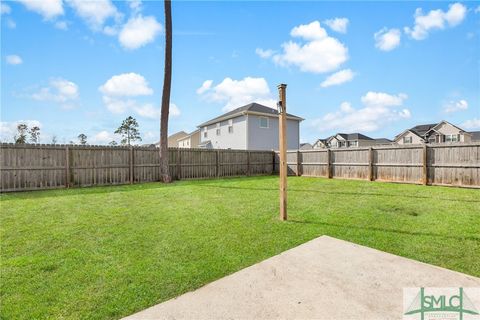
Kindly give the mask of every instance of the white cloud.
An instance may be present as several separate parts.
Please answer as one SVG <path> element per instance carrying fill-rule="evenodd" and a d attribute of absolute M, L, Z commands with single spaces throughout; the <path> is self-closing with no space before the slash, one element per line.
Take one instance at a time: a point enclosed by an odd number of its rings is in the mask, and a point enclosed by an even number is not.
<path fill-rule="evenodd" d="M 162 27 L 160 23 L 152 16 L 144 17 L 140 15 L 139 16 L 131 18 L 123 27 L 119 34 L 118 38 L 121 44 L 124 48 L 133 50 L 141 47 L 145 45 L 154 41 L 156 36 L 162 31 Z"/>
<path fill-rule="evenodd" d="M 270 49 L 266 50 L 264 50 L 260 48 L 256 48 L 255 53 L 262 58 L 270 58 L 275 52 L 275 51 Z"/>
<path fill-rule="evenodd" d="M 130 9 L 132 10 L 132 12 L 134 15 L 139 13 L 142 9 L 142 1 L 140 0 L 128 0 Z"/>
<path fill-rule="evenodd" d="M 67 3 L 75 10 L 76 14 L 84 20 L 90 28 L 96 31 L 101 30 L 105 22 L 111 17 L 115 18 L 117 20 L 121 18 L 121 14 L 117 10 L 114 4 L 109 0 L 97 0 L 93 1 L 77 0 L 66 0 Z"/>
<path fill-rule="evenodd" d="M 62 0 L 40 0 L 42 1 L 34 0 L 17 0 L 25 6 L 28 10 L 33 11 L 43 16 L 44 20 L 51 20 L 58 16 L 63 15 L 64 13 L 63 5 Z"/>
<path fill-rule="evenodd" d="M 408 97 L 406 94 L 401 93 L 397 95 L 391 95 L 386 93 L 369 91 L 367 94 L 361 97 L 361 100 L 364 105 L 368 107 L 380 107 L 401 106 Z"/>
<path fill-rule="evenodd" d="M 348 48 L 335 38 L 329 36 L 325 30 L 320 25 L 319 21 L 315 21 L 309 24 L 296 26 L 291 31 L 291 36 L 301 38 L 307 42 L 303 43 L 290 41 L 282 44 L 283 52 L 273 55 L 272 59 L 277 65 L 284 66 L 297 66 L 302 72 L 323 73 L 332 71 L 336 69 L 348 60 Z"/>
<path fill-rule="evenodd" d="M 480 129 L 480 118 L 475 118 L 468 120 L 464 122 L 461 126 L 462 128 L 471 129 Z"/>
<path fill-rule="evenodd" d="M 124 113 L 128 110 L 135 107 L 136 105 L 136 101 L 132 99 L 126 99 L 107 96 L 103 95 L 102 99 L 105 105 L 109 111 L 116 114 L 120 114 Z"/>
<path fill-rule="evenodd" d="M 104 95 L 109 96 L 133 96 L 152 95 L 153 91 L 146 80 L 142 75 L 135 73 L 126 73 L 113 76 L 102 85 L 98 88 Z"/>
<path fill-rule="evenodd" d="M 10 14 L 11 12 L 11 7 L 4 3 L 0 3 L 0 13 L 1 15 L 6 14 Z"/>
<path fill-rule="evenodd" d="M 156 108 L 151 104 L 143 104 L 145 105 L 133 107 L 135 108 L 134 109 L 137 113 L 138 114 L 143 117 L 153 119 L 160 119 L 160 108 Z"/>
<path fill-rule="evenodd" d="M 354 78 L 355 74 L 351 69 L 346 69 L 339 71 L 327 77 L 320 85 L 323 88 L 342 84 L 350 81 Z"/>
<path fill-rule="evenodd" d="M 105 144 L 110 142 L 116 138 L 114 134 L 104 130 L 97 133 L 91 138 L 91 142 L 94 144 Z"/>
<path fill-rule="evenodd" d="M 461 23 L 464 19 L 468 9 L 461 3 L 450 4 L 447 13 L 440 9 L 432 10 L 425 14 L 423 12 L 421 8 L 417 8 L 415 12 L 415 23 L 413 28 L 405 27 L 404 31 L 414 39 L 417 40 L 422 40 L 428 37 L 430 31 L 437 29 L 441 30 L 447 26 L 453 27 Z"/>
<path fill-rule="evenodd" d="M 467 110 L 468 108 L 468 103 L 466 100 L 462 99 L 461 100 L 455 101 L 448 101 L 448 102 L 444 104 L 443 111 L 446 113 L 451 113 L 459 111 Z"/>
<path fill-rule="evenodd" d="M 225 103 L 222 111 L 229 111 L 250 103 L 255 102 L 265 105 L 269 107 L 275 108 L 276 102 L 272 97 L 267 81 L 263 78 L 246 77 L 241 80 L 234 80 L 227 77 L 219 84 L 213 87 L 209 86 L 209 89 L 202 91 L 206 99 L 212 101 Z"/>
<path fill-rule="evenodd" d="M 6 55 L 6 60 L 7 64 L 14 65 L 18 65 L 23 63 L 23 61 L 21 57 L 17 55 L 8 55 L 7 57 Z"/>
<path fill-rule="evenodd" d="M 324 23 L 328 26 L 334 31 L 341 33 L 345 33 L 347 32 L 347 28 L 349 23 L 349 19 L 347 18 L 337 18 L 333 19 L 325 20 Z"/>
<path fill-rule="evenodd" d="M 133 108 L 136 112 L 138 114 L 143 117 L 153 119 L 160 119 L 161 111 L 161 109 L 155 107 L 151 104 L 145 104 L 141 106 L 134 106 Z M 181 112 L 177 105 L 173 103 L 170 104 L 169 113 L 169 117 L 171 118 L 175 118 L 180 116 Z"/>
<path fill-rule="evenodd" d="M 78 99 L 79 95 L 79 89 L 78 85 L 70 81 L 60 78 L 50 80 L 48 87 L 43 87 L 37 92 L 32 95 L 32 99 L 39 101 L 50 101 L 59 103 L 64 109 L 70 109 L 74 107 L 74 102 Z"/>
<path fill-rule="evenodd" d="M 172 103 L 170 105 L 169 116 L 172 117 L 179 117 L 181 115 L 181 111 L 179 107 L 176 104 Z"/>
<path fill-rule="evenodd" d="M 310 125 L 317 128 L 321 132 L 329 131 L 358 132 L 370 132 L 375 131 L 396 121 L 411 117 L 410 110 L 405 108 L 398 109 L 394 107 L 403 107 L 404 100 L 408 98 L 405 94 L 391 95 L 386 93 L 376 92 L 369 92 L 361 98 L 363 108 L 353 108 L 349 102 L 343 102 L 340 106 L 339 110 L 329 113 L 320 118 L 311 121 Z"/>
<path fill-rule="evenodd" d="M 0 122 L 0 141 L 3 142 L 14 142 L 14 137 L 17 133 L 17 125 L 20 124 L 25 124 L 30 128 L 36 126 L 37 126 L 42 129 L 42 124 L 37 120 L 17 120 L 19 121 L 7 122 Z M 42 131 L 42 136 L 44 136 L 43 133 Z"/>
<path fill-rule="evenodd" d="M 68 30 L 68 23 L 65 21 L 59 21 L 54 24 L 55 28 L 62 30 Z"/>
<path fill-rule="evenodd" d="M 14 20 L 10 18 L 7 18 L 7 27 L 11 29 L 12 29 L 16 28 L 16 24 Z"/>
<path fill-rule="evenodd" d="M 153 90 L 149 85 L 148 81 L 141 75 L 136 73 L 126 73 L 113 76 L 98 88 L 103 95 L 102 99 L 107 109 L 111 112 L 117 114 L 121 114 L 129 111 L 133 111 L 142 117 L 153 119 L 159 119 L 161 110 L 150 103 L 139 103 L 136 99 L 136 97 L 145 96 L 149 96 L 153 94 Z M 176 105 L 172 104 L 170 106 L 170 116 L 175 117 L 180 115 L 180 110 Z"/>
<path fill-rule="evenodd" d="M 390 51 L 394 49 L 400 45 L 401 38 L 401 34 L 400 30 L 396 29 L 390 29 L 384 28 L 374 34 L 375 43 L 375 47 L 383 51 Z"/>
<path fill-rule="evenodd" d="M 207 80 L 205 81 L 204 81 L 201 87 L 196 90 L 197 95 L 198 94 L 202 94 L 211 88 L 212 84 L 213 84 L 213 80 Z"/>

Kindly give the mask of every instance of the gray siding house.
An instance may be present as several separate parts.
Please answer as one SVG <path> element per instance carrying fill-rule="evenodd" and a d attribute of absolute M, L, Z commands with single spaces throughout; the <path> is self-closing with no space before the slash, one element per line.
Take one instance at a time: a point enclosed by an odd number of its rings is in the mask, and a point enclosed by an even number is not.
<path fill-rule="evenodd" d="M 203 123 L 198 126 L 200 130 L 200 143 L 199 147 L 218 149 L 268 150 L 277 150 L 279 138 L 279 124 L 277 111 L 271 108 L 256 103 L 252 103 L 236 109 Z M 291 114 L 287 114 L 287 149 L 299 149 L 299 136 L 300 122 L 304 119 Z"/>

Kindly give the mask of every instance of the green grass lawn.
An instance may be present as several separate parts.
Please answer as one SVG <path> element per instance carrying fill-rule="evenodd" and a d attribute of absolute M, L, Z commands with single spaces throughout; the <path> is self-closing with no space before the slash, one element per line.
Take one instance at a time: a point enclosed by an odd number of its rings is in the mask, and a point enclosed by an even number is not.
<path fill-rule="evenodd" d="M 480 277 L 480 190 L 299 177 L 289 177 L 289 222 L 278 221 L 278 176 L 259 177 L 177 182 L 170 185 L 155 183 L 138 185 L 19 193 L 1 195 L 1 319 L 65 318 L 113 319 L 125 316 L 198 287 L 322 235 L 328 235 L 417 260 Z"/>

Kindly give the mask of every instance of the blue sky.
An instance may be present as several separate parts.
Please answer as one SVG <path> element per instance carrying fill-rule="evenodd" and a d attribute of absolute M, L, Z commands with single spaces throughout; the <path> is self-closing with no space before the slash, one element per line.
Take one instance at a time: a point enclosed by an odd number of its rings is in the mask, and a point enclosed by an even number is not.
<path fill-rule="evenodd" d="M 337 132 L 361 132 L 370 136 L 392 138 L 406 128 L 422 123 L 433 123 L 444 119 L 470 130 L 480 130 L 480 8 L 476 2 L 204 2 L 174 1 L 172 6 L 174 34 L 170 132 L 195 130 L 196 125 L 235 107 L 254 101 L 272 106 L 277 98 L 276 84 L 287 83 L 287 107 L 289 112 L 304 117 L 301 127 L 301 140 L 310 142 Z M 41 143 L 48 143 L 54 134 L 60 144 L 75 141 L 78 134 L 86 133 L 89 143 L 102 144 L 121 139 L 112 133 L 129 114 L 138 119 L 144 144 L 158 140 L 164 50 L 163 1 L 98 1 L 66 0 L 32 1 L 2 1 L 1 30 L 1 122 L 0 133 L 2 141 L 11 141 L 18 121 L 41 125 Z"/>

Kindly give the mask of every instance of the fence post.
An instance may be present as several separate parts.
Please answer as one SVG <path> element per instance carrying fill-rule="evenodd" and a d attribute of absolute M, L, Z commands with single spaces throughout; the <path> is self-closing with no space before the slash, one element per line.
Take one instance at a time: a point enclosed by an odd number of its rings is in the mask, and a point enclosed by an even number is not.
<path fill-rule="evenodd" d="M 368 171 L 369 181 L 373 181 L 374 180 L 373 171 L 373 149 L 370 145 L 368 152 L 369 152 L 368 158 L 369 164 Z"/>
<path fill-rule="evenodd" d="M 332 178 L 331 161 L 331 151 L 328 147 L 327 150 L 327 178 L 330 179 Z"/>
<path fill-rule="evenodd" d="M 133 184 L 134 180 L 134 163 L 133 148 L 134 147 L 130 146 L 129 151 L 129 176 L 130 184 Z"/>
<path fill-rule="evenodd" d="M 300 152 L 301 151 L 297 150 L 296 155 L 296 162 L 297 160 L 296 167 L 296 176 L 300 176 L 301 175 L 300 170 Z"/>
<path fill-rule="evenodd" d="M 177 166 L 177 180 L 180 180 L 181 178 L 182 171 L 181 170 L 181 152 L 179 147 L 177 150 L 176 168 Z"/>
<path fill-rule="evenodd" d="M 274 150 L 272 150 L 272 174 L 275 174 L 275 166 L 276 158 L 276 154 Z"/>
<path fill-rule="evenodd" d="M 428 184 L 428 151 L 427 146 L 425 143 L 423 146 L 423 184 L 426 185 Z"/>
<path fill-rule="evenodd" d="M 65 175 L 66 173 L 65 182 L 65 187 L 68 188 L 70 187 L 70 161 L 69 148 L 67 144 L 65 151 Z"/>
<path fill-rule="evenodd" d="M 220 159 L 219 154 L 219 150 L 214 151 L 216 152 L 216 177 L 218 178 L 220 175 L 220 165 L 219 161 Z"/>
<path fill-rule="evenodd" d="M 247 151 L 247 176 L 250 176 L 251 175 L 250 160 L 250 151 Z"/>

